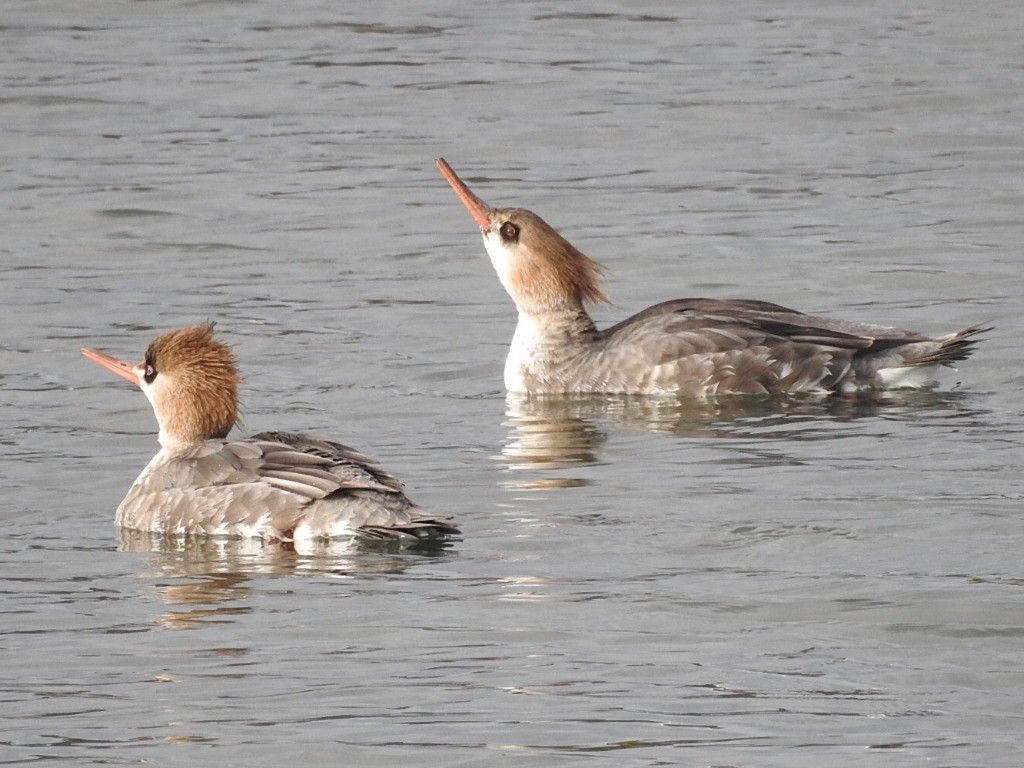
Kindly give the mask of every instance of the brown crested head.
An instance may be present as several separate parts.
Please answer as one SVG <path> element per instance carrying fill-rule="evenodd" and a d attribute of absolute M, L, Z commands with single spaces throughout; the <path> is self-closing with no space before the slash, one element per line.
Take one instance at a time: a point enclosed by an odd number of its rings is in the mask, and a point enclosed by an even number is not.
<path fill-rule="evenodd" d="M 237 389 L 240 382 L 234 355 L 229 346 L 215 339 L 213 323 L 205 323 L 165 333 L 153 341 L 147 349 L 140 384 L 152 403 L 161 429 L 161 439 L 167 438 L 174 444 L 193 444 L 207 439 L 225 437 L 239 417 Z"/>
<path fill-rule="evenodd" d="M 524 308 L 534 307 L 538 309 L 553 308 L 564 304 L 581 305 L 585 303 L 610 302 L 602 287 L 604 268 L 577 249 L 539 216 L 526 209 L 494 209 L 491 214 L 492 226 L 486 237 L 485 245 L 503 282 L 515 301 Z M 505 274 L 500 274 L 503 266 Z"/>
<path fill-rule="evenodd" d="M 486 250 L 499 277 L 506 290 L 521 309 L 531 312 L 555 309 L 566 305 L 579 306 L 587 302 L 611 302 L 601 288 L 603 268 L 577 249 L 542 219 L 531 211 L 519 208 L 495 209 L 483 202 L 455 172 L 442 157 L 436 161 L 439 170 L 482 231 Z"/>

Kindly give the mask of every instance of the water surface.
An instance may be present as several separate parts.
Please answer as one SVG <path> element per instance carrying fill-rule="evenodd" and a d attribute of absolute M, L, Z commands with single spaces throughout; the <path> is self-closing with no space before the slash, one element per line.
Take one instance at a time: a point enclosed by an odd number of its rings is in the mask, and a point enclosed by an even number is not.
<path fill-rule="evenodd" d="M 1021 8 L 1017 2 L 891 4 L 463 3 L 12 2 L 0 17 L 0 107 L 4 120 L 0 260 L 2 421 L 0 763 L 209 765 L 636 766 L 1016 766 L 1024 743 L 1024 570 L 1021 559 L 1024 454 L 1019 339 L 1024 332 Z M 607 268 L 614 306 L 597 312 L 602 324 L 674 295 L 748 297 L 938 333 L 990 320 L 997 328 L 939 392 L 862 405 L 812 400 L 679 404 L 605 398 L 538 403 L 505 398 L 500 373 L 515 314 L 493 275 L 472 222 L 432 166 L 443 154 L 489 203 L 531 207 Z M 436 553 L 323 549 L 301 553 L 240 542 L 168 542 L 117 533 L 112 510 L 155 448 L 154 422 L 143 398 L 77 355 L 84 344 L 134 358 L 157 332 L 208 318 L 234 343 L 245 373 L 245 431 L 286 428 L 325 432 L 384 459 L 421 505 L 457 516 L 465 538 Z"/>

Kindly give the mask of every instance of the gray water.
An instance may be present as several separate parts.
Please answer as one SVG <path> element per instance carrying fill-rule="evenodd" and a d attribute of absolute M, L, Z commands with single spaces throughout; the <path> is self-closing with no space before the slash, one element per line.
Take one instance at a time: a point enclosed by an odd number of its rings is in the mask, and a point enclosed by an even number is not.
<path fill-rule="evenodd" d="M 824 3 L 288 2 L 5 2 L 0 10 L 0 299 L 2 303 L 0 452 L 0 763 L 302 766 L 1016 766 L 1024 763 L 1024 416 L 1021 363 L 1024 223 L 1024 12 L 1019 2 Z M 500 373 L 515 314 L 488 265 L 475 226 L 432 166 L 443 154 L 489 203 L 531 207 L 607 268 L 614 306 L 597 312 L 602 324 L 672 296 L 756 297 L 848 318 L 941 332 L 984 321 L 996 328 L 939 391 L 867 405 L 809 401 L 699 405 L 601 399 L 556 403 L 506 401 Z M 84 344 L 135 360 L 155 333 L 208 318 L 236 348 L 245 373 L 245 431 L 287 428 L 326 433 L 382 458 L 422 506 L 457 516 L 465 536 L 439 553 L 321 550 L 303 554 L 238 542 L 172 544 L 118 534 L 113 508 L 157 446 L 146 399 L 77 354 Z"/>

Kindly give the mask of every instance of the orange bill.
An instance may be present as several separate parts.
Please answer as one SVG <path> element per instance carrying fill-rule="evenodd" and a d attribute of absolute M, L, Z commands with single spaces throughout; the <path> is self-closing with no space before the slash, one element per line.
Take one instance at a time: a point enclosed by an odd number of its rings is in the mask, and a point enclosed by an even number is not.
<path fill-rule="evenodd" d="M 491 208 L 477 197 L 459 177 L 443 158 L 438 158 L 435 163 L 442 175 L 454 190 L 482 231 L 489 231 L 491 227 L 490 216 Z"/>
<path fill-rule="evenodd" d="M 85 357 L 99 364 L 110 371 L 126 379 L 136 386 L 140 386 L 139 378 L 133 369 L 134 367 L 132 363 L 117 360 L 107 356 L 95 350 L 87 348 L 82 348 L 81 352 Z"/>

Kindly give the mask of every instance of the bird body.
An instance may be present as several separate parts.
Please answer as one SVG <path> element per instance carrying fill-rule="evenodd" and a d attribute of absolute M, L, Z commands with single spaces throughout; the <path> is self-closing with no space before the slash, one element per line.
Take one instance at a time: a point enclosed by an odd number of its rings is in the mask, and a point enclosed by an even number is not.
<path fill-rule="evenodd" d="M 883 326 L 832 320 L 760 300 L 678 299 L 657 304 L 609 328 L 598 330 L 584 304 L 608 300 L 600 285 L 602 268 L 531 211 L 520 208 L 495 209 L 480 200 L 441 158 L 437 166 L 481 229 L 484 245 L 500 281 L 518 308 L 518 321 L 504 369 L 505 388 L 514 393 L 537 394 L 598 393 L 700 397 L 797 393 L 848 393 L 933 385 L 936 366 L 949 366 L 970 356 L 978 334 L 988 329 L 977 325 L 938 337 Z"/>
<path fill-rule="evenodd" d="M 166 333 L 150 345 L 143 363 L 134 366 L 91 350 L 82 350 L 86 356 L 142 388 L 152 404 L 160 427 L 160 450 L 138 476 L 114 514 L 116 522 L 124 528 L 166 534 L 257 537 L 268 540 L 289 541 L 345 537 L 387 539 L 431 537 L 459 532 L 452 520 L 426 513 L 405 496 L 402 484 L 370 458 L 342 444 L 323 438 L 288 432 L 265 432 L 244 439 L 226 438 L 237 417 L 237 373 L 230 349 L 213 338 L 212 325 L 201 325 Z"/>

